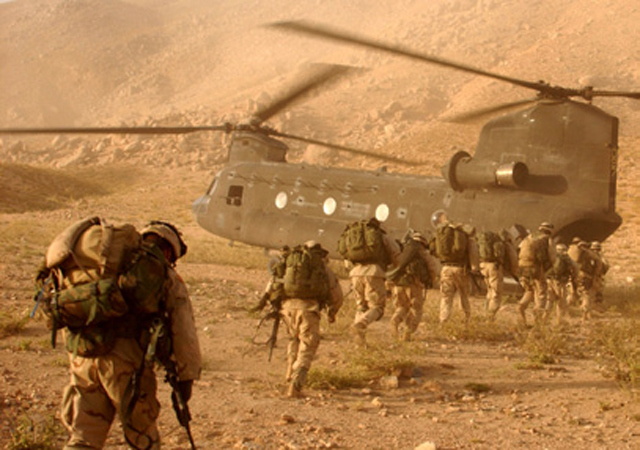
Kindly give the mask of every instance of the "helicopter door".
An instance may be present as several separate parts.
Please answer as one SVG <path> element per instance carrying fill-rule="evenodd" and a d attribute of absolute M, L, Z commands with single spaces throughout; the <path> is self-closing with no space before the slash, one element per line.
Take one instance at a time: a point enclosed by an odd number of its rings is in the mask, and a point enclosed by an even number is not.
<path fill-rule="evenodd" d="M 242 206 L 242 200 L 244 187 L 240 185 L 231 185 L 228 190 L 228 193 L 226 199 L 227 205 L 238 206 Z"/>

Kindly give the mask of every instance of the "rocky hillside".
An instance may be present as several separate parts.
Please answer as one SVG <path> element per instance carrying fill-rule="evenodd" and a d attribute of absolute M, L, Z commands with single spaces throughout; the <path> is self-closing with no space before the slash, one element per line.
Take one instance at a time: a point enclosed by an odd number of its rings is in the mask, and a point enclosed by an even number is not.
<path fill-rule="evenodd" d="M 60 126 L 187 125 L 234 123 L 246 119 L 256 106 L 274 97 L 296 82 L 305 66 L 314 62 L 340 63 L 368 69 L 362 74 L 337 83 L 274 117 L 268 123 L 281 131 L 428 162 L 423 168 L 391 167 L 437 175 L 456 147 L 472 151 L 484 120 L 457 125 L 446 120 L 456 114 L 505 102 L 533 98 L 534 92 L 491 79 L 370 50 L 288 34 L 263 25 L 282 20 L 309 20 L 510 77 L 570 87 L 593 85 L 596 89 L 640 91 L 640 6 L 633 0 L 572 0 L 561 5 L 550 0 L 515 1 L 479 0 L 399 0 L 391 4 L 386 2 L 323 0 L 224 0 L 213 2 L 206 0 L 18 0 L 0 5 L 0 95 L 0 127 Z M 213 172 L 224 159 L 221 132 L 168 137 L 94 136 L 4 137 L 0 142 L 0 162 L 35 164 L 49 168 L 129 162 L 140 166 L 186 167 Z M 640 203 L 640 175 L 634 161 L 634 150 L 640 142 L 640 101 L 621 98 L 597 98 L 594 103 L 621 119 L 618 205 L 625 223 L 618 233 L 621 247 L 638 241 L 636 209 Z M 379 167 L 382 162 L 292 142 L 291 160 L 369 168 Z"/>

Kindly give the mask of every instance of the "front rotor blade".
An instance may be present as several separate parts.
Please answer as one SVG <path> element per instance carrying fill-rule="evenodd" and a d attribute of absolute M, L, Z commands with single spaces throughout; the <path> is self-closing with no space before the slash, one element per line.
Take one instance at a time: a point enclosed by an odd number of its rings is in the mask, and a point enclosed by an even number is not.
<path fill-rule="evenodd" d="M 404 159 L 378 154 L 376 153 L 335 144 L 325 142 L 313 139 L 305 138 L 272 130 L 267 133 L 276 136 L 290 139 L 331 148 L 341 151 L 371 157 L 390 162 L 406 165 L 413 165 L 415 166 L 428 164 L 426 163 Z"/>
<path fill-rule="evenodd" d="M 42 128 L 0 128 L 0 134 L 150 134 L 184 134 L 203 131 L 226 131 L 230 128 L 227 124 L 220 126 L 195 126 L 173 127 L 92 127 Z"/>
<path fill-rule="evenodd" d="M 489 115 L 491 115 L 517 107 L 534 103 L 539 99 L 534 98 L 530 99 L 516 101 L 479 109 L 456 115 L 447 119 L 445 119 L 451 122 L 460 123 L 468 122 Z"/>
<path fill-rule="evenodd" d="M 332 82 L 345 75 L 356 72 L 356 68 L 348 66 L 327 64 L 313 64 L 311 70 L 304 80 L 284 93 L 270 104 L 258 110 L 253 116 L 258 119 L 260 123 L 264 122 L 285 108 L 309 94 L 315 88 L 321 85 L 327 85 Z"/>
<path fill-rule="evenodd" d="M 481 70 L 473 67 L 452 62 L 444 59 L 413 51 L 400 46 L 389 45 L 384 43 L 350 33 L 328 27 L 323 25 L 315 24 L 303 21 L 284 21 L 271 24 L 269 26 L 291 32 L 300 33 L 331 40 L 353 44 L 388 52 L 394 54 L 455 69 L 474 74 L 496 79 L 520 86 L 536 90 L 539 90 L 541 84 L 504 76 L 497 74 Z"/>

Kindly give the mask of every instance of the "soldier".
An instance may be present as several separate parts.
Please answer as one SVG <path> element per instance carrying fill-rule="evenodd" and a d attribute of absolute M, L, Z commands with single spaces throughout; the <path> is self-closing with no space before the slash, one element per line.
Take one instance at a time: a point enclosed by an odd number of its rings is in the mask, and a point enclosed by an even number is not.
<path fill-rule="evenodd" d="M 578 300 L 577 287 L 577 279 L 571 284 L 567 284 L 567 302 L 568 306 L 572 306 L 576 304 Z M 571 242 L 568 248 L 568 254 L 577 265 L 577 258 L 579 254 L 578 246 L 581 241 L 580 237 L 574 237 Z"/>
<path fill-rule="evenodd" d="M 103 355 L 92 357 L 85 357 L 69 352 L 70 366 L 70 382 L 64 393 L 61 418 L 71 435 L 64 449 L 102 449 L 117 411 L 121 415 L 126 442 L 134 449 L 159 449 L 160 443 L 157 422 L 160 406 L 156 396 L 157 387 L 153 364 L 145 364 L 145 351 L 149 337 L 145 332 L 150 318 L 130 313 L 113 320 L 110 328 L 116 336 L 113 349 Z M 177 229 L 169 223 L 154 221 L 142 230 L 143 240 L 158 246 L 168 262 L 165 297 L 159 308 L 164 309 L 170 325 L 168 330 L 171 341 L 171 357 L 175 360 L 180 394 L 186 403 L 191 395 L 193 381 L 199 379 L 201 368 L 201 356 L 192 306 L 185 284 L 174 269 L 176 261 L 185 254 L 187 249 Z M 138 375 L 139 396 L 129 403 L 125 397 L 130 390 L 131 380 Z M 123 411 L 127 411 L 127 417 L 123 419 Z"/>
<path fill-rule="evenodd" d="M 490 319 L 493 320 L 501 304 L 504 282 L 503 268 L 506 255 L 505 248 L 505 244 L 501 236 L 494 232 L 490 231 L 484 231 L 478 237 L 478 244 L 480 267 L 480 271 L 484 278 L 485 284 L 487 288 L 485 308 Z"/>
<path fill-rule="evenodd" d="M 410 231 L 404 242 L 403 249 L 398 259 L 398 266 L 388 273 L 387 277 L 392 283 L 391 289 L 395 304 L 395 310 L 390 322 L 393 336 L 398 338 L 400 325 L 404 323 L 406 327 L 402 337 L 404 341 L 409 341 L 421 322 L 425 297 L 425 290 L 431 288 L 435 283 L 438 273 L 437 260 L 428 252 L 428 241 L 421 233 Z"/>
<path fill-rule="evenodd" d="M 287 371 L 286 378 L 289 385 L 287 393 L 288 397 L 297 398 L 302 396 L 302 389 L 305 383 L 310 367 L 320 343 L 320 330 L 321 310 L 326 307 L 329 324 L 333 323 L 343 301 L 343 294 L 337 276 L 327 266 L 327 251 L 314 241 L 307 241 L 304 246 L 312 257 L 312 271 L 320 270 L 319 276 L 312 276 L 303 288 L 308 292 L 295 296 L 284 295 L 280 313 L 287 327 L 289 338 L 289 342 L 287 350 Z M 289 277 L 285 272 L 285 285 Z M 289 287 L 285 286 L 283 291 L 287 292 Z M 318 285 L 326 283 L 325 287 Z M 295 247 L 291 254 L 295 254 Z"/>
<path fill-rule="evenodd" d="M 602 306 L 604 302 L 604 296 L 603 296 L 605 281 L 605 276 L 609 269 L 609 264 L 602 252 L 602 247 L 599 241 L 593 241 L 590 246 L 590 248 L 593 252 L 597 260 L 597 269 L 594 274 L 593 282 L 594 296 L 594 301 L 596 305 Z"/>
<path fill-rule="evenodd" d="M 591 314 L 594 302 L 594 290 L 593 288 L 594 276 L 599 269 L 596 255 L 589 249 L 589 243 L 581 240 L 578 245 L 569 249 L 569 255 L 577 264 L 579 270 L 576 282 L 576 292 L 582 312 L 582 321 L 585 322 L 591 318 Z"/>
<path fill-rule="evenodd" d="M 556 258 L 552 266 L 546 273 L 548 284 L 548 301 L 544 318 L 546 322 L 549 319 L 555 306 L 556 318 L 556 325 L 562 325 L 564 316 L 567 310 L 567 287 L 568 283 L 575 284 L 577 279 L 578 271 L 577 264 L 568 256 L 568 247 L 564 244 L 556 244 Z"/>
<path fill-rule="evenodd" d="M 357 305 L 355 318 L 351 328 L 356 344 L 362 347 L 366 346 L 366 329 L 372 323 L 381 319 L 385 309 L 387 293 L 385 283 L 386 267 L 395 265 L 400 251 L 398 244 L 386 234 L 379 221 L 374 217 L 364 223 L 360 222 L 363 226 L 346 227 L 342 240 L 346 249 L 343 255 L 353 266 L 349 274 Z M 376 242 L 375 247 L 371 251 L 377 255 L 370 258 L 357 259 L 350 258 L 349 254 L 355 254 L 350 248 L 349 241 L 361 241 Z M 358 236 L 354 239 L 347 239 L 351 228 L 354 236 L 360 233 L 372 233 L 370 237 Z"/>
<path fill-rule="evenodd" d="M 470 319 L 471 313 L 469 298 L 470 271 L 474 273 L 479 273 L 479 267 L 477 243 L 473 235 L 475 229 L 458 224 L 454 224 L 445 219 L 437 228 L 435 237 L 431 241 L 430 246 L 442 265 L 440 276 L 440 290 L 441 294 L 440 311 L 440 323 L 444 323 L 450 318 L 454 295 L 458 292 L 460 297 L 461 305 L 467 321 Z"/>
<path fill-rule="evenodd" d="M 534 301 L 534 313 L 535 323 L 540 323 L 543 317 L 546 308 L 547 294 L 546 272 L 552 267 L 555 257 L 555 249 L 551 238 L 553 231 L 553 225 L 548 222 L 543 222 L 538 228 L 538 233 L 528 235 L 520 244 L 518 263 L 519 269 L 519 279 L 524 292 L 518 304 L 518 311 L 520 315 L 520 323 L 526 327 L 526 310 L 531 302 Z"/>

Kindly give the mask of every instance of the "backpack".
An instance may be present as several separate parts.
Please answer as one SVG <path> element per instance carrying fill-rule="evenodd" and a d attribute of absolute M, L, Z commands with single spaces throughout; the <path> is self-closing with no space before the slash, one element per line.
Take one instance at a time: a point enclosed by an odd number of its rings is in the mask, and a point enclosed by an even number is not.
<path fill-rule="evenodd" d="M 573 263 L 570 257 L 566 255 L 559 254 L 554 262 L 553 266 L 550 270 L 550 275 L 555 279 L 561 282 L 565 282 L 571 278 L 573 274 L 572 267 Z"/>
<path fill-rule="evenodd" d="M 115 226 L 97 217 L 77 222 L 66 229 L 54 239 L 47 250 L 43 266 L 36 277 L 36 300 L 49 318 L 52 331 L 52 344 L 55 345 L 55 334 L 58 329 L 67 328 L 72 336 L 67 342 L 67 349 L 84 356 L 95 356 L 106 353 L 115 340 L 113 319 L 119 319 L 127 314 L 135 315 L 155 313 L 159 311 L 164 289 L 168 265 L 161 250 L 157 246 L 143 243 L 140 235 L 132 225 L 126 224 Z"/>
<path fill-rule="evenodd" d="M 388 260 L 383 241 L 383 232 L 380 228 L 370 224 L 368 220 L 361 220 L 347 225 L 339 239 L 338 244 L 338 251 L 344 258 L 354 263 L 375 264 L 386 265 Z"/>
<path fill-rule="evenodd" d="M 501 238 L 494 231 L 487 231 L 479 234 L 478 237 L 478 247 L 480 260 L 484 262 L 494 262 L 503 263 L 505 256 L 505 245 Z"/>
<path fill-rule="evenodd" d="M 589 250 L 579 248 L 577 263 L 580 271 L 585 273 L 592 276 L 596 272 L 597 262 L 592 252 Z"/>
<path fill-rule="evenodd" d="M 436 254 L 441 261 L 456 263 L 465 263 L 467 256 L 468 237 L 461 227 L 450 224 L 446 224 L 437 228 L 435 238 L 435 250 Z"/>
<path fill-rule="evenodd" d="M 330 287 L 329 278 L 325 267 L 323 250 L 314 248 L 310 249 L 305 246 L 295 246 L 287 256 L 284 262 L 284 274 L 282 284 L 285 298 L 315 299 L 319 301 L 322 307 L 327 302 L 330 292 Z"/>
<path fill-rule="evenodd" d="M 551 269 L 551 261 L 548 250 L 549 244 L 547 235 L 534 235 L 530 234 L 520 243 L 519 260 L 519 266 L 526 267 L 541 267 L 545 270 Z"/>

